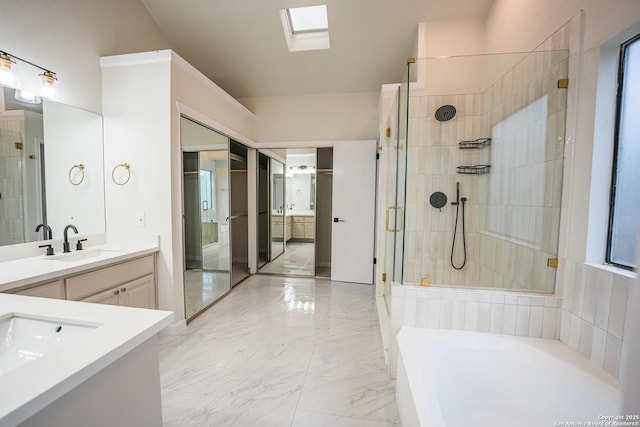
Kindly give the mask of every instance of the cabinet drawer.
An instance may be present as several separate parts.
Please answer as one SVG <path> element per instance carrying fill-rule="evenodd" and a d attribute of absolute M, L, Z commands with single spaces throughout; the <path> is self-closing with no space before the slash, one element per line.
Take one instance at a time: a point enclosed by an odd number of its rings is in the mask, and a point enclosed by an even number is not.
<path fill-rule="evenodd" d="M 63 280 L 53 282 L 21 290 L 14 293 L 14 294 L 19 295 L 39 297 L 48 298 L 61 299 L 65 299 L 65 292 Z"/>
<path fill-rule="evenodd" d="M 304 217 L 304 223 L 307 224 L 315 224 L 315 217 Z"/>
<path fill-rule="evenodd" d="M 292 219 L 293 222 L 296 223 L 300 223 L 304 222 L 304 217 L 297 216 L 293 216 Z"/>
<path fill-rule="evenodd" d="M 154 272 L 154 256 L 148 256 L 146 257 L 102 268 L 102 269 L 65 279 L 66 287 L 67 299 L 72 300 L 80 300 L 96 294 L 118 285 L 131 281 Z"/>

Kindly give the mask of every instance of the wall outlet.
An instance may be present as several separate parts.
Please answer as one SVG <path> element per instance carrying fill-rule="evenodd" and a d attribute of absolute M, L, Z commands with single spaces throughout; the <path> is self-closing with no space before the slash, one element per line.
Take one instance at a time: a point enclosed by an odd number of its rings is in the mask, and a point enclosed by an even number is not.
<path fill-rule="evenodd" d="M 145 214 L 143 213 L 137 213 L 136 218 L 136 223 L 138 227 L 146 227 L 146 221 Z"/>

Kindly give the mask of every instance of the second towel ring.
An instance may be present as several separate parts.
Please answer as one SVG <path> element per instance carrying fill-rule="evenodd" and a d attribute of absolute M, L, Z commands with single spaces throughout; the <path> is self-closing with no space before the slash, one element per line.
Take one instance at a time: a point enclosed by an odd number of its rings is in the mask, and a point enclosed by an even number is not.
<path fill-rule="evenodd" d="M 131 177 L 130 164 L 128 163 L 123 163 L 115 166 L 112 171 L 112 178 L 113 182 L 117 185 L 122 186 L 128 183 Z M 115 174 L 118 169 L 119 168 L 123 168 L 126 170 L 127 174 L 126 178 L 124 181 L 120 181 L 116 180 Z"/>
<path fill-rule="evenodd" d="M 83 181 L 85 177 L 84 168 L 85 168 L 84 164 L 74 164 L 70 169 L 68 175 L 69 182 L 73 185 L 76 186 L 80 185 Z M 72 177 L 73 172 L 76 168 L 79 170 L 80 178 L 78 181 L 74 181 Z"/>

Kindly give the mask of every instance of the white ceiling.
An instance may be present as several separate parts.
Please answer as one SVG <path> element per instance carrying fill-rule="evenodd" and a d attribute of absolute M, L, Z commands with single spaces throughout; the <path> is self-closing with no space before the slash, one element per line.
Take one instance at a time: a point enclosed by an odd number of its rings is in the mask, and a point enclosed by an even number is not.
<path fill-rule="evenodd" d="M 378 92 L 382 84 L 400 81 L 407 57 L 411 56 L 419 22 L 466 19 L 484 19 L 494 0 L 243 0 L 239 1 L 205 0 L 141 0 L 158 24 L 174 50 L 235 98 L 355 92 Z M 287 48 L 279 13 L 282 8 L 306 6 L 327 3 L 329 21 L 331 49 L 290 53 Z"/>

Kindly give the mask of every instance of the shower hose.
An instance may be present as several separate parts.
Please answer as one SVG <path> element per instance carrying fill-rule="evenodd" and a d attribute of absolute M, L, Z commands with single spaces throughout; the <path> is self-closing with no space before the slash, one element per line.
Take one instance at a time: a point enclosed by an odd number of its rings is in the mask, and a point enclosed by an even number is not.
<path fill-rule="evenodd" d="M 456 203 L 456 214 L 454 228 L 453 238 L 450 261 L 453 268 L 457 270 L 461 270 L 465 266 L 466 262 L 466 248 L 465 225 L 465 214 L 464 216 L 465 208 L 466 198 L 460 199 L 461 203 Z M 459 208 L 462 204 L 462 233 L 463 255 L 463 260 L 461 266 L 456 266 L 454 262 L 454 254 L 456 242 L 457 230 L 458 226 Z"/>

